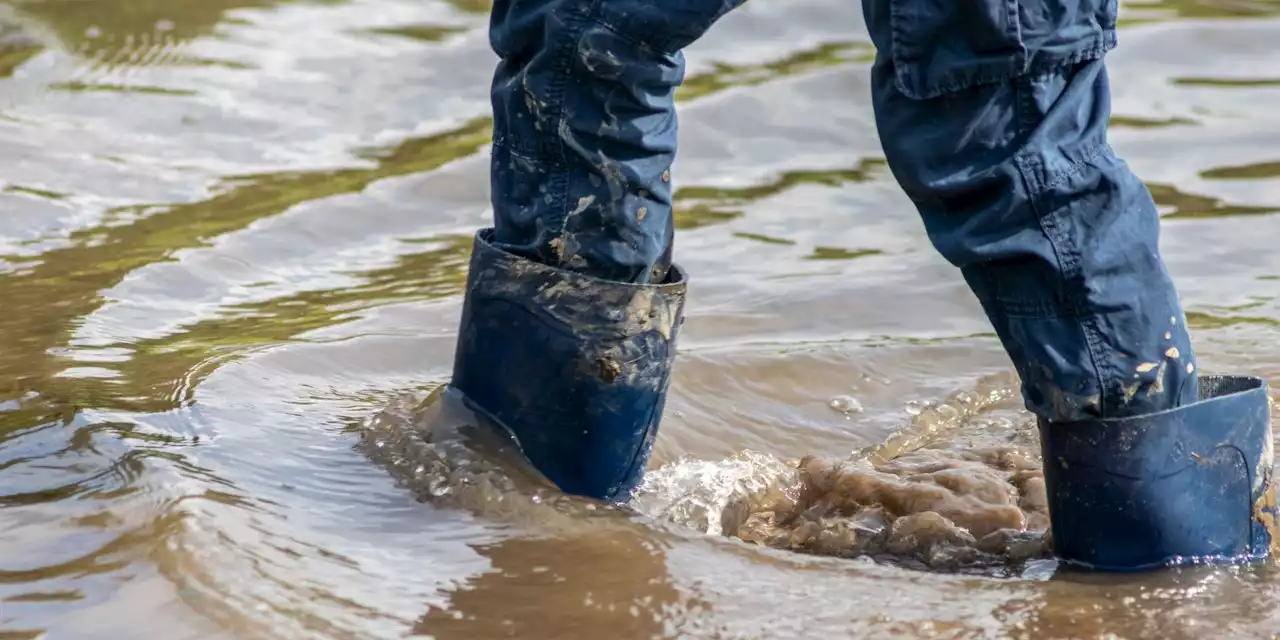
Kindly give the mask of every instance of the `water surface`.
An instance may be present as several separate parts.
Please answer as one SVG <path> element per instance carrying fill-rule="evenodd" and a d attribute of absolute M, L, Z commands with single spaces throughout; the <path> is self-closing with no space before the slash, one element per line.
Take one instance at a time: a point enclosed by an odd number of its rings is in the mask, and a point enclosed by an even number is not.
<path fill-rule="evenodd" d="M 865 455 L 883 444 L 947 456 L 997 445 L 1036 451 L 1030 419 L 1018 406 L 1009 364 L 959 275 L 931 251 L 916 215 L 883 164 L 866 88 L 871 51 L 856 3 L 839 0 L 752 0 L 689 51 L 690 79 L 682 91 L 678 258 L 693 276 L 681 356 L 647 488 L 630 513 L 558 497 L 510 466 L 480 430 L 465 428 L 424 440 L 418 426 L 470 424 L 447 399 L 422 404 L 448 376 L 471 232 L 488 221 L 488 82 L 492 66 L 483 0 L 0 0 L 0 521 L 0 636 L 19 638 L 354 638 L 784 637 L 1271 638 L 1280 627 L 1280 577 L 1273 568 L 1181 570 L 1133 577 L 1068 575 L 1042 559 L 966 572 L 907 562 L 824 556 L 747 543 L 724 536 L 725 512 L 769 487 L 792 459 Z M 1184 296 L 1203 369 L 1280 378 L 1280 217 L 1279 6 L 1274 1 L 1126 3 L 1120 48 L 1111 56 L 1115 115 L 1112 142 L 1151 186 L 1166 219 L 1163 249 Z"/>

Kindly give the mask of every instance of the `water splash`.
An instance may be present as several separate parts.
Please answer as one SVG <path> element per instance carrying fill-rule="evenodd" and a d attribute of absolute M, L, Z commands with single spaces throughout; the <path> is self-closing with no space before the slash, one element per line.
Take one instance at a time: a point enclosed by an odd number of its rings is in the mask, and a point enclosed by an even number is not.
<path fill-rule="evenodd" d="M 458 394 L 444 387 L 395 399 L 360 429 L 360 448 L 424 503 L 466 511 L 488 520 L 533 527 L 540 531 L 582 531 L 606 521 L 634 527 L 634 515 L 712 536 L 725 536 L 765 547 L 824 556 L 867 557 L 934 570 L 998 573 L 1016 570 L 1028 561 L 1049 556 L 1048 516 L 1043 477 L 1030 421 L 1016 404 L 1016 378 L 1003 374 L 984 379 L 975 388 L 923 407 L 906 425 L 879 444 L 840 458 L 813 455 L 790 461 L 750 449 L 721 460 L 680 459 L 648 473 L 627 509 L 619 509 L 559 492 L 521 458 L 512 440 L 466 408 Z"/>
<path fill-rule="evenodd" d="M 630 513 L 588 499 L 563 494 L 521 457 L 512 438 L 467 408 L 458 392 L 445 385 L 428 391 L 409 393 L 395 398 L 360 428 L 358 448 L 376 464 L 386 468 L 396 482 L 412 493 L 419 501 L 444 508 L 460 510 L 492 522 L 536 528 L 541 533 L 574 531 L 601 526 L 601 520 L 615 521 L 630 520 Z"/>
<path fill-rule="evenodd" d="M 832 461 L 815 455 L 788 461 L 748 450 L 721 461 L 683 458 L 649 473 L 634 502 L 636 509 L 659 521 L 778 549 L 841 557 L 870 556 L 947 571 L 1006 569 L 1049 554 L 1047 503 L 1037 450 L 1025 416 L 1015 420 L 1001 413 L 1016 413 L 1016 380 L 1006 374 L 983 379 L 974 390 L 955 394 L 941 403 L 922 405 L 910 423 L 880 444 Z"/>

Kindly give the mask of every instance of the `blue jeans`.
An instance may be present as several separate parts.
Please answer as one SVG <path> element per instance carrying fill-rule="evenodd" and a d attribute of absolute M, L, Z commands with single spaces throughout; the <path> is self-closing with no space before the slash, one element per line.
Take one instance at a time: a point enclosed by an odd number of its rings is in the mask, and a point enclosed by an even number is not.
<path fill-rule="evenodd" d="M 914 203 L 935 248 L 960 271 L 979 301 L 1023 380 L 1025 406 L 1047 422 L 1139 416 L 1194 402 L 1198 399 L 1197 374 L 1182 306 L 1158 251 L 1158 213 L 1149 191 L 1106 142 L 1110 95 L 1103 55 L 1115 45 L 1116 0 L 957 0 L 947 4 L 914 0 L 863 0 L 866 22 L 878 53 L 872 72 L 874 110 L 886 158 L 896 180 Z M 673 234 L 671 166 L 676 150 L 675 90 L 684 78 L 683 50 L 742 0 L 495 0 L 490 39 L 501 60 L 493 81 L 494 136 L 491 172 L 496 246 L 549 265 L 621 283 L 660 282 L 671 264 Z"/>

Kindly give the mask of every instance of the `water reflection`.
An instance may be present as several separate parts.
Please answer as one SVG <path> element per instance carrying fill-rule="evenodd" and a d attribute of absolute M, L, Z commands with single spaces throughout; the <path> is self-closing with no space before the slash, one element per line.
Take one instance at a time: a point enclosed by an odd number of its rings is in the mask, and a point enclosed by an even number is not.
<path fill-rule="evenodd" d="M 146 65 L 161 62 L 169 49 L 185 41 L 213 33 L 218 25 L 227 22 L 229 14 L 241 9 L 266 8 L 294 0 L 34 0 L 17 3 L 17 7 L 23 15 L 47 26 L 62 42 L 66 48 L 110 64 Z"/>
<path fill-rule="evenodd" d="M 1147 23 L 1178 19 L 1242 19 L 1259 18 L 1280 15 L 1280 6 L 1268 0 L 1155 0 L 1151 1 L 1128 2 L 1120 13 L 1119 25 L 1123 27 L 1135 26 Z"/>
<path fill-rule="evenodd" d="M 1212 637 L 1235 637 L 1244 629 L 1263 628 L 1276 617 L 1269 607 L 1258 605 L 1268 590 L 1259 579 L 1274 572 L 1271 568 L 1221 570 L 1191 567 L 1163 573 L 1128 576 L 1105 576 L 1073 571 L 1057 571 L 1046 581 L 1039 584 L 1033 595 L 1012 599 L 1000 607 L 1000 615 L 1010 622 L 1011 638 L 1072 638 L 1157 637 L 1175 640 Z"/>
<path fill-rule="evenodd" d="M 107 224 L 70 233 L 71 246 L 44 252 L 35 265 L 0 280 L 0 297 L 30 312 L 0 318 L 0 343 L 9 345 L 11 358 L 0 359 L 0 374 L 25 384 L 63 389 L 69 403 L 92 397 L 98 405 L 157 412 L 175 407 L 170 389 L 176 381 L 190 386 L 199 382 L 180 375 L 216 347 L 233 346 L 248 348 L 267 340 L 284 338 L 330 323 L 344 312 L 340 305 L 362 299 L 394 299 L 439 282 L 458 282 L 460 240 L 452 239 L 453 248 L 402 259 L 398 266 L 368 273 L 369 285 L 336 292 L 327 299 L 323 293 L 301 292 L 296 296 L 246 308 L 168 338 L 114 346 L 135 352 L 140 358 L 121 357 L 103 365 L 127 376 L 120 382 L 97 383 L 92 379 L 55 378 L 59 370 L 74 363 L 56 355 L 56 346 L 67 343 L 76 321 L 102 305 L 101 291 L 119 283 L 129 272 L 165 259 L 181 248 L 203 246 L 215 237 L 240 229 L 306 201 L 360 190 L 379 179 L 431 169 L 473 152 L 488 139 L 489 121 L 481 118 L 449 132 L 406 141 L 388 149 L 367 149 L 363 155 L 376 162 L 373 168 L 273 174 L 228 178 L 213 199 L 180 205 L 138 205 L 113 211 Z M 416 272 L 425 264 L 445 271 L 440 277 Z M 251 328 L 264 325 L 256 338 Z M 42 300 L 58 300 L 57 304 L 42 304 Z M 454 260 L 437 260 L 453 254 Z M 448 287 L 435 295 L 450 293 Z"/>
<path fill-rule="evenodd" d="M 1280 162 L 1263 162 L 1258 163 L 1226 167 L 1217 167 L 1204 170 L 1199 172 L 1200 176 L 1207 179 L 1230 180 L 1244 180 L 1280 178 Z"/>
<path fill-rule="evenodd" d="M 11 76 L 18 67 L 41 52 L 44 48 L 43 44 L 36 38 L 26 33 L 15 24 L 7 24 L 0 19 L 0 79 Z"/>
<path fill-rule="evenodd" d="M 451 36 L 465 31 L 466 27 L 429 24 L 417 24 L 392 27 L 370 28 L 366 32 L 375 35 L 389 35 L 402 37 L 418 41 L 431 43 L 440 42 Z"/>
<path fill-rule="evenodd" d="M 1177 77 L 1172 80 L 1173 84 L 1181 86 L 1230 88 L 1235 87 L 1265 87 L 1280 86 L 1280 78 L 1220 78 L 1198 77 Z"/>
<path fill-rule="evenodd" d="M 1215 197 L 1185 192 L 1173 185 L 1156 183 L 1148 183 L 1148 187 L 1157 205 L 1167 210 L 1162 217 L 1166 219 L 1185 219 L 1267 215 L 1280 212 L 1280 206 L 1261 206 L 1234 204 Z"/>
<path fill-rule="evenodd" d="M 1137 116 L 1119 115 L 1113 115 L 1109 122 L 1110 128 L 1125 128 L 1150 129 L 1179 126 L 1198 125 L 1196 121 L 1188 118 L 1176 116 L 1165 118 L 1150 118 Z"/>
<path fill-rule="evenodd" d="M 746 206 L 802 185 L 817 185 L 833 187 L 851 183 L 862 183 L 883 175 L 887 166 L 883 159 L 862 159 L 855 168 L 820 171 L 794 171 L 786 172 L 765 183 L 744 187 L 685 187 L 678 189 L 675 195 L 676 201 L 675 224 L 678 229 L 692 230 L 719 223 L 727 222 L 741 217 Z"/>
<path fill-rule="evenodd" d="M 682 621 L 705 611 L 707 604 L 688 600 L 670 580 L 663 542 L 635 530 L 618 529 L 602 531 L 583 531 L 578 535 L 547 539 L 515 538 L 476 548 L 492 564 L 489 570 L 450 591 L 441 605 L 431 607 L 414 628 L 414 633 L 446 640 L 510 637 L 552 640 L 568 637 L 595 637 L 603 631 L 616 638 L 677 637 Z"/>
<path fill-rule="evenodd" d="M 822 68 L 855 62 L 867 63 L 874 59 L 874 50 L 865 42 L 829 42 L 793 53 L 783 58 L 753 65 L 738 65 L 726 63 L 713 63 L 710 70 L 689 77 L 677 91 L 677 99 L 685 101 L 692 100 L 735 87 L 755 86 L 784 77 L 797 75 Z"/>

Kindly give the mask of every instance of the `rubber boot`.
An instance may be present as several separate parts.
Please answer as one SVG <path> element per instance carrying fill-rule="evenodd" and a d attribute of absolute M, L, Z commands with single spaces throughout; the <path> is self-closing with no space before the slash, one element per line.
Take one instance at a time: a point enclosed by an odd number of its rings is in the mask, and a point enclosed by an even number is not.
<path fill-rule="evenodd" d="M 491 244 L 492 229 L 478 231 L 472 253 L 451 385 L 463 393 L 469 406 L 511 432 L 527 461 L 564 492 L 615 502 L 626 500 L 642 478 L 662 416 L 683 310 L 687 280 L 683 270 L 673 264 L 663 285 L 637 285 L 602 280 L 556 268 L 503 251 Z"/>
<path fill-rule="evenodd" d="M 1131 418 L 1050 424 L 1041 420 L 1040 433 L 1055 555 L 1070 565 L 1102 571 L 1137 571 L 1166 566 L 1247 562 L 1268 558 L 1280 527 L 1273 484 L 1273 451 L 1267 383 L 1256 377 L 1200 377 L 1201 401 L 1169 411 Z"/>

